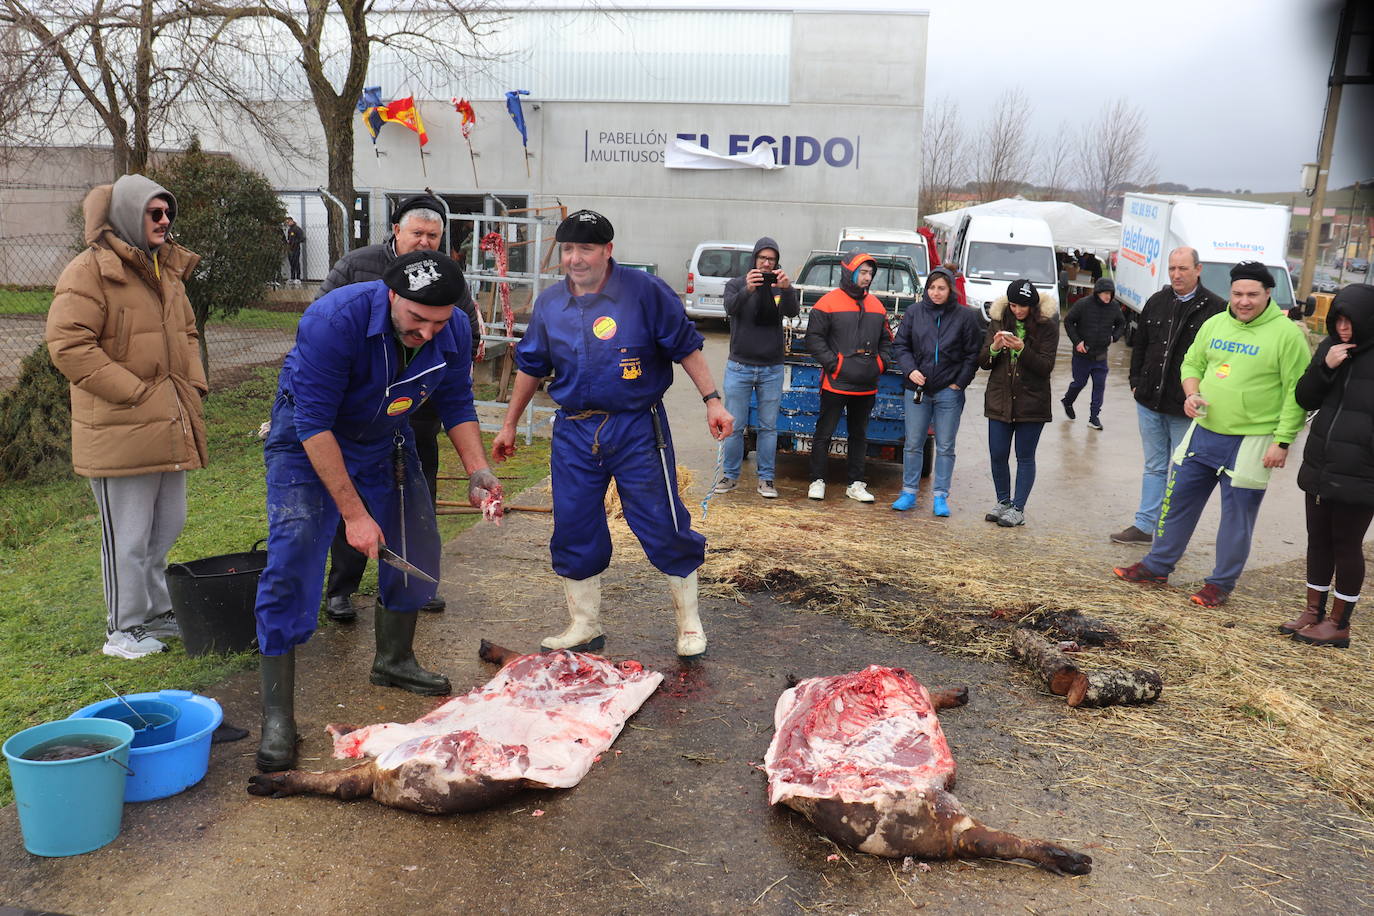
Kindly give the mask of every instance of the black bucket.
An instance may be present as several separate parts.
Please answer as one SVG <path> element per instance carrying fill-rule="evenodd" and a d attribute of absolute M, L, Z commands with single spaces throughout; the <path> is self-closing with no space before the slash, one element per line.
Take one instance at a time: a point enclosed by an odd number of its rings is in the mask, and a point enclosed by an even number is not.
<path fill-rule="evenodd" d="M 254 612 L 258 582 L 267 560 L 267 551 L 259 549 L 261 539 L 247 552 L 229 554 L 169 565 L 166 571 L 166 579 L 176 619 L 181 631 L 184 648 L 188 656 L 245 651 L 254 647 L 256 642 L 256 624 Z"/>

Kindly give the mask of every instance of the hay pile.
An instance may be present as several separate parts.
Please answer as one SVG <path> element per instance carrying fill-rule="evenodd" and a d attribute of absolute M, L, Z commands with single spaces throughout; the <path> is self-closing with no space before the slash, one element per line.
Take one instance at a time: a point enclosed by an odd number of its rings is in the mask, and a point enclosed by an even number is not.
<path fill-rule="evenodd" d="M 1182 588 L 1150 588 L 1118 582 L 1101 558 L 1081 556 L 1082 546 L 1025 530 L 970 526 L 954 529 L 936 522 L 910 520 L 889 512 L 852 513 L 794 504 L 714 500 L 705 520 L 694 510 L 694 525 L 708 537 L 709 551 L 702 571 L 704 592 L 737 600 L 750 591 L 767 590 L 786 602 L 836 615 L 880 632 L 928 643 L 950 653 L 1006 662 L 1009 631 L 1022 617 L 1041 610 L 1075 609 L 1115 626 L 1126 641 L 1107 658 L 1111 665 L 1157 669 L 1165 679 L 1164 701 L 1150 706 L 1065 711 L 1052 736 L 1016 733 L 1026 741 L 1092 754 L 1095 735 L 1108 730 L 1141 742 L 1155 742 L 1165 755 L 1186 755 L 1189 768 L 1208 758 L 1309 774 L 1317 785 L 1374 814 L 1374 631 L 1347 650 L 1316 650 L 1279 636 L 1275 625 L 1294 617 L 1303 599 L 1301 578 L 1291 577 L 1264 591 L 1262 574 L 1249 573 L 1229 605 L 1211 611 L 1192 606 Z M 1074 662 L 1092 668 L 1094 653 L 1084 652 Z M 622 522 L 611 527 L 616 538 L 630 537 Z M 1008 676 L 1030 679 L 1015 667 Z"/>

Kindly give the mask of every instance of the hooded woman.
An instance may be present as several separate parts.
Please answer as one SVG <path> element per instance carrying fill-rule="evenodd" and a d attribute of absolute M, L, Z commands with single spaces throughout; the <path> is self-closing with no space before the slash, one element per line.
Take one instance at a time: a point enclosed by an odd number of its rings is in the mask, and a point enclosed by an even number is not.
<path fill-rule="evenodd" d="M 923 468 L 923 449 L 933 420 L 936 454 L 932 492 L 933 515 L 942 517 L 949 516 L 948 496 L 955 460 L 955 442 L 965 402 L 965 389 L 976 374 L 982 337 L 976 312 L 959 305 L 954 294 L 955 277 L 944 266 L 931 271 L 921 300 L 905 311 L 894 341 L 895 354 L 909 395 L 905 400 L 905 436 L 902 491 L 891 507 L 901 512 L 914 508 Z"/>
<path fill-rule="evenodd" d="M 1350 620 L 1366 573 L 1362 542 L 1374 516 L 1374 286 L 1363 284 L 1344 287 L 1334 298 L 1328 314 L 1328 337 L 1319 345 L 1295 392 L 1299 406 L 1315 411 L 1297 480 L 1306 497 L 1306 517 L 1308 529 L 1306 607 L 1296 619 L 1280 626 L 1280 631 L 1307 644 L 1347 648 L 1350 641 Z"/>
<path fill-rule="evenodd" d="M 1020 279 L 1009 284 L 1007 294 L 994 301 L 989 310 L 990 319 L 980 356 L 981 367 L 990 370 L 985 396 L 991 471 L 998 504 L 984 518 L 1007 528 L 1024 525 L 1024 510 L 1036 476 L 1035 455 L 1043 426 L 1052 419 L 1050 376 L 1055 363 L 1060 330 L 1055 319 L 1059 306 L 1053 298 L 1040 295 L 1030 280 Z M 1015 493 L 1011 488 L 1009 458 L 1014 442 L 1017 464 Z"/>

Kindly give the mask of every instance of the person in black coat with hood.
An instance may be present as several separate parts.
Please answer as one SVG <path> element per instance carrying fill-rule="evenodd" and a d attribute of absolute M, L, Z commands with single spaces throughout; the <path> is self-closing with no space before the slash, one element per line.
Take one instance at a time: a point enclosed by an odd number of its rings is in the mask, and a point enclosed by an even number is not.
<path fill-rule="evenodd" d="M 1335 296 L 1328 314 L 1328 336 L 1318 347 L 1309 366 L 1296 387 L 1296 401 L 1305 409 L 1318 411 L 1312 422 L 1297 481 L 1306 494 L 1307 548 L 1307 605 L 1300 616 L 1278 628 L 1298 641 L 1319 646 L 1349 647 L 1351 616 L 1364 579 L 1365 569 L 1362 542 L 1374 516 L 1374 285 L 1360 284 L 1345 287 Z"/>
<path fill-rule="evenodd" d="M 1068 419 L 1076 419 L 1073 403 L 1091 376 L 1093 386 L 1088 424 L 1091 429 L 1102 430 L 1100 414 L 1108 371 L 1107 356 L 1109 345 L 1121 337 L 1126 325 L 1120 302 L 1114 298 L 1115 286 L 1111 279 L 1097 279 L 1092 293 L 1075 303 L 1063 321 L 1063 328 L 1073 345 L 1072 362 L 1072 381 L 1061 402 Z"/>

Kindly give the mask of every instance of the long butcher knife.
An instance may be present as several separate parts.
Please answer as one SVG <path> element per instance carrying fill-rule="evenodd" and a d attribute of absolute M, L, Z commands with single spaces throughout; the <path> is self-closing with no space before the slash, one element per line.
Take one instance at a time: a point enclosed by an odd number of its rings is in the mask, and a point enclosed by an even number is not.
<path fill-rule="evenodd" d="M 417 576 L 426 582 L 438 585 L 439 580 L 431 576 L 385 545 L 379 545 L 378 552 L 379 559 L 391 566 L 406 573 Z"/>

